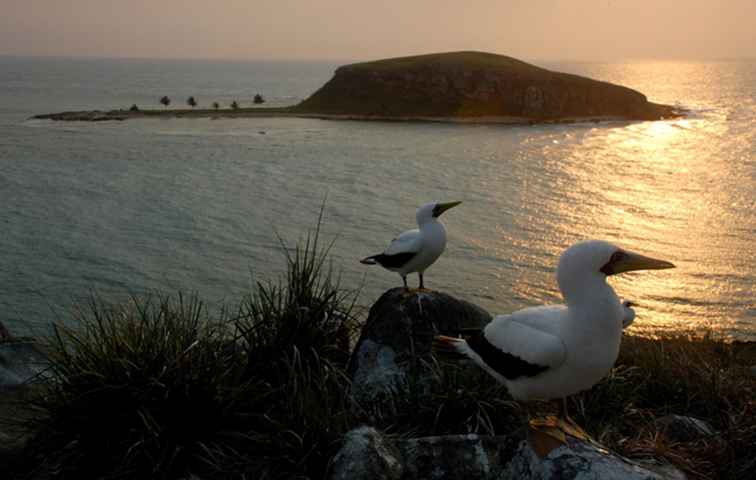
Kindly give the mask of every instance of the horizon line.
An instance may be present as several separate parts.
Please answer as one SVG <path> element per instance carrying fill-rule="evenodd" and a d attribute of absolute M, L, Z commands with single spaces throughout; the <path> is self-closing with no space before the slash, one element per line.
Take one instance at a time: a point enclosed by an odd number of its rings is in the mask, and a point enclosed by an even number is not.
<path fill-rule="evenodd" d="M 33 54 L 8 53 L 0 52 L 0 57 L 51 59 L 93 60 L 156 61 L 182 61 L 255 62 L 281 62 L 322 63 L 359 63 L 383 59 L 398 58 L 437 53 L 448 53 L 458 51 L 478 51 L 476 50 L 453 50 L 446 52 L 430 52 L 366 58 L 348 57 L 339 58 L 335 57 L 323 57 L 319 58 L 303 57 L 207 57 L 199 56 L 195 57 L 187 56 L 116 56 L 81 54 Z M 481 52 L 507 56 L 533 63 L 538 62 L 601 63 L 638 62 L 718 62 L 741 61 L 756 61 L 756 56 L 714 57 L 622 57 L 613 59 L 599 58 L 558 58 L 517 56 L 496 52 Z"/>

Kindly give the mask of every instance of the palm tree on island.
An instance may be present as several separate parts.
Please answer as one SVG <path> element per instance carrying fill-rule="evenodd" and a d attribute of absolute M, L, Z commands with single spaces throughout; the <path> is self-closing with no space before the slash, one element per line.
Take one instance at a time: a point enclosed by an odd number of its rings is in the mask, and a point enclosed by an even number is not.
<path fill-rule="evenodd" d="M 253 101 L 254 104 L 261 104 L 265 102 L 265 100 L 263 97 L 263 96 L 258 93 L 258 94 L 255 95 Z"/>
<path fill-rule="evenodd" d="M 236 100 L 231 103 L 231 107 L 234 111 L 235 110 L 239 109 L 239 105 Z"/>
<path fill-rule="evenodd" d="M 191 107 L 193 108 L 197 106 L 197 103 L 194 97 L 192 96 L 190 96 L 187 100 L 187 104 Z"/>
<path fill-rule="evenodd" d="M 162 104 L 167 108 L 171 102 L 170 98 L 166 96 L 164 96 L 160 99 L 160 103 Z"/>
<path fill-rule="evenodd" d="M 212 107 L 216 110 L 218 110 L 220 108 L 220 104 L 216 101 L 217 102 L 213 102 Z"/>

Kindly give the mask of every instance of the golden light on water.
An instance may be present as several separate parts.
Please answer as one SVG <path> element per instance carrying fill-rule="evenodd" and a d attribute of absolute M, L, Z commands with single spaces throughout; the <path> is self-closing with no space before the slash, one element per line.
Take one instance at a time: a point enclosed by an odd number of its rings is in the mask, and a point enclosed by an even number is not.
<path fill-rule="evenodd" d="M 526 306 L 563 302 L 554 277 L 559 256 L 570 244 L 583 239 L 603 239 L 639 253 L 674 262 L 676 269 L 632 272 L 608 278 L 618 295 L 638 303 L 634 333 L 648 335 L 686 332 L 711 333 L 750 339 L 756 338 L 754 286 L 756 278 L 752 257 L 756 252 L 756 128 L 756 101 L 740 100 L 743 91 L 753 91 L 747 83 L 727 91 L 726 84 L 716 81 L 720 69 L 683 62 L 597 66 L 589 75 L 655 94 L 650 100 L 671 105 L 683 98 L 692 110 L 684 118 L 651 122 L 620 122 L 525 128 L 503 134 L 501 140 L 489 140 L 486 130 L 474 137 L 481 170 L 464 188 L 480 195 L 466 204 L 476 222 L 469 222 L 463 241 L 475 246 L 466 261 L 478 263 L 474 274 L 485 279 L 483 295 L 471 289 L 471 296 L 483 298 L 484 306 L 504 314 Z M 492 203 L 486 210 L 473 211 L 481 200 Z M 669 77 L 680 80 L 675 84 L 664 81 Z M 738 97 L 737 108 L 731 101 Z"/>
<path fill-rule="evenodd" d="M 661 331 L 688 331 L 725 330 L 733 325 L 733 320 L 717 313 L 726 295 L 747 295 L 747 287 L 733 288 L 731 278 L 738 275 L 737 253 L 750 245 L 737 245 L 735 231 L 741 224 L 730 212 L 729 164 L 719 159 L 711 138 L 720 136 L 724 126 L 715 120 L 682 120 L 636 123 L 612 129 L 610 133 L 596 129 L 596 135 L 588 134 L 575 148 L 566 166 L 580 197 L 593 199 L 591 208 L 563 201 L 559 208 L 574 211 L 568 218 L 581 220 L 581 225 L 570 228 L 594 238 L 606 238 L 635 251 L 671 261 L 679 267 L 673 270 L 633 273 L 610 279 L 619 295 L 639 303 L 638 318 L 634 327 L 639 332 L 651 334 Z"/>

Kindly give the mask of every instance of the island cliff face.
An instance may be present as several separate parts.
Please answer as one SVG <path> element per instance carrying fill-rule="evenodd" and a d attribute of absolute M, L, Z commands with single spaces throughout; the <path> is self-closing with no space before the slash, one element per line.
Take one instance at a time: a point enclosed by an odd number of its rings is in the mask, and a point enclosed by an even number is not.
<path fill-rule="evenodd" d="M 311 96 L 294 108 L 297 112 L 363 116 L 369 118 L 422 118 L 509 117 L 513 121 L 546 121 L 617 118 L 639 120 L 649 120 L 677 116 L 672 107 L 648 102 L 644 95 L 629 88 L 570 74 L 554 72 L 505 56 L 479 52 L 452 52 L 391 59 L 347 65 L 337 69 L 333 78 Z"/>

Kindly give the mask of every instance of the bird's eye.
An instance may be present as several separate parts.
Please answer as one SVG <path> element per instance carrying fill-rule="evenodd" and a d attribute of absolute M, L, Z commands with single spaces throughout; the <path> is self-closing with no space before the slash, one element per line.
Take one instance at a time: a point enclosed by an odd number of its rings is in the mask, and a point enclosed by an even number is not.
<path fill-rule="evenodd" d="M 613 263 L 621 261 L 626 257 L 626 253 L 625 252 L 621 250 L 616 250 L 612 255 L 610 259 L 610 263 Z"/>

